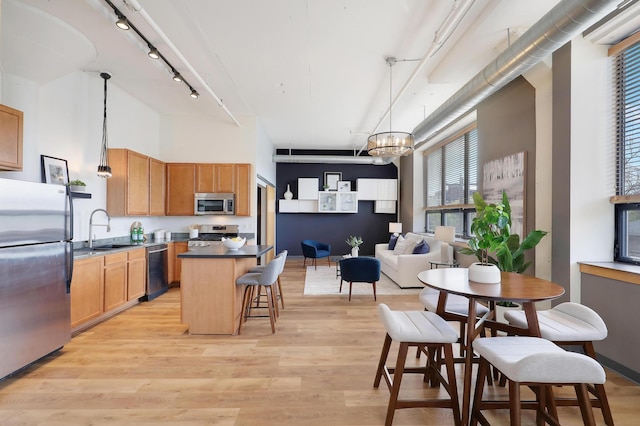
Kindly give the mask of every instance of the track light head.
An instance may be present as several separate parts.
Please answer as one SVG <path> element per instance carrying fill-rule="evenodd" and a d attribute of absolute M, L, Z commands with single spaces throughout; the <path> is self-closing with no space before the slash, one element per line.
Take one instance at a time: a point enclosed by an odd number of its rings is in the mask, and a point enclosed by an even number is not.
<path fill-rule="evenodd" d="M 160 57 L 160 55 L 157 49 L 151 45 L 149 45 L 149 49 L 148 56 L 153 59 L 159 59 Z"/>
<path fill-rule="evenodd" d="M 191 89 L 191 91 L 190 96 L 195 99 L 197 99 L 199 96 L 198 92 L 194 89 Z"/>
<path fill-rule="evenodd" d="M 182 82 L 183 80 L 181 74 L 176 71 L 174 73 L 173 80 L 177 82 Z"/>
<path fill-rule="evenodd" d="M 129 22 L 128 21 L 123 15 L 119 14 L 118 16 L 118 20 L 116 22 L 116 26 L 121 29 L 124 30 L 129 30 L 130 28 Z"/>

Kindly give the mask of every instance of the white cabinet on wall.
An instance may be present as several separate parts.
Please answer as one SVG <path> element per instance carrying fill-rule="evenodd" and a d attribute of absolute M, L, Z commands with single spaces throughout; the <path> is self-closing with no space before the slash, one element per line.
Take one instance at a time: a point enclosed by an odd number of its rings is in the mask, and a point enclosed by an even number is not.
<path fill-rule="evenodd" d="M 279 202 L 279 212 L 282 213 L 297 213 L 299 208 L 298 201 L 299 200 L 293 200 L 280 199 Z"/>
<path fill-rule="evenodd" d="M 397 179 L 385 179 L 361 178 L 357 180 L 357 186 L 358 200 L 370 200 L 374 201 L 381 200 L 387 201 L 392 200 L 397 200 Z"/>
<path fill-rule="evenodd" d="M 390 200 L 376 200 L 374 207 L 374 213 L 391 214 L 396 214 L 396 206 L 397 202 Z"/>
<path fill-rule="evenodd" d="M 298 200 L 318 200 L 319 186 L 319 178 L 298 178 Z"/>
<path fill-rule="evenodd" d="M 318 203 L 318 213 L 357 213 L 358 209 L 357 200 L 358 202 L 357 192 L 352 191 L 346 192 L 324 191 L 319 192 Z"/>

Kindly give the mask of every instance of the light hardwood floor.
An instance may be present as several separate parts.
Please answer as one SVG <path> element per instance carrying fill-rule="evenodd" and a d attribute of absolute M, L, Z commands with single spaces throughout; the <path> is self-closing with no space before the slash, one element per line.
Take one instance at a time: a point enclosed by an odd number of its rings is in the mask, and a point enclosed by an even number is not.
<path fill-rule="evenodd" d="M 389 393 L 383 382 L 377 390 L 372 385 L 384 335 L 372 296 L 355 295 L 350 303 L 346 293 L 341 296 L 303 296 L 304 272 L 301 260 L 289 259 L 282 277 L 286 306 L 276 324 L 277 332 L 272 336 L 268 318 L 249 319 L 239 336 L 189 336 L 180 321 L 179 289 L 175 289 L 153 301 L 139 305 L 77 336 L 58 353 L 0 383 L 0 425 L 272 425 L 383 425 Z M 640 420 L 640 387 L 607 370 L 607 390 L 617 425 L 637 425 Z M 403 409 L 396 412 L 394 425 L 452 425 L 449 409 Z M 422 309 L 416 295 L 378 296 L 378 300 L 395 309 Z M 423 387 L 421 379 L 405 376 L 403 393 L 418 396 L 440 391 Z M 561 408 L 560 413 L 562 425 L 581 425 L 578 408 Z M 492 425 L 508 424 L 507 412 L 491 417 Z M 525 411 L 524 424 L 535 424 L 533 414 Z M 603 424 L 600 410 L 594 410 L 598 424 Z M 506 394 L 504 388 L 494 387 L 488 391 Z"/>

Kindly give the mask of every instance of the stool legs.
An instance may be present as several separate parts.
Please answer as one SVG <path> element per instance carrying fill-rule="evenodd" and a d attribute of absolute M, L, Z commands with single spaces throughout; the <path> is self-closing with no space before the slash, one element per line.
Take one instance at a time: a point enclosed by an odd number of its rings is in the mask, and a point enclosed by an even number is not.
<path fill-rule="evenodd" d="M 389 402 L 384 426 L 392 426 L 395 409 L 423 407 L 439 407 L 452 409 L 455 425 L 460 426 L 461 422 L 453 359 L 453 350 L 451 344 L 432 344 L 404 342 L 399 342 L 399 350 L 395 368 L 387 368 L 386 363 L 392 340 L 390 336 L 386 334 L 374 382 L 374 388 L 378 387 L 383 376 L 390 391 Z M 421 373 L 426 375 L 431 372 L 440 377 L 440 381 L 449 395 L 450 399 L 408 400 L 398 400 L 403 373 Z M 429 360 L 425 368 L 409 368 L 405 369 L 405 365 L 409 346 L 427 346 L 432 352 L 444 347 L 447 376 L 447 381 L 442 377 L 436 363 L 431 362 L 431 357 L 427 357 Z"/>
<path fill-rule="evenodd" d="M 266 299 L 272 332 L 275 335 L 275 323 L 276 319 L 279 314 L 277 304 L 275 292 L 271 285 L 259 285 L 257 291 L 258 295 L 262 292 L 260 287 L 264 287 L 266 294 Z M 238 329 L 238 334 L 240 334 L 242 325 L 250 315 L 251 307 L 254 296 L 254 285 L 247 285 L 244 291 L 240 322 Z"/>

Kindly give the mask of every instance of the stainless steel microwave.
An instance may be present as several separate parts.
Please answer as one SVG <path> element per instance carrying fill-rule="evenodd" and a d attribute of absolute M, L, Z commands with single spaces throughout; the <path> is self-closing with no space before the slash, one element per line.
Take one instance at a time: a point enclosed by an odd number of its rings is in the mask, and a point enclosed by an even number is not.
<path fill-rule="evenodd" d="M 233 193 L 195 193 L 195 198 L 194 215 L 235 215 L 235 197 Z"/>

